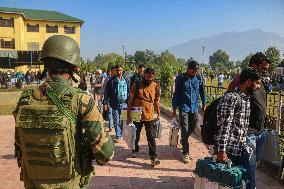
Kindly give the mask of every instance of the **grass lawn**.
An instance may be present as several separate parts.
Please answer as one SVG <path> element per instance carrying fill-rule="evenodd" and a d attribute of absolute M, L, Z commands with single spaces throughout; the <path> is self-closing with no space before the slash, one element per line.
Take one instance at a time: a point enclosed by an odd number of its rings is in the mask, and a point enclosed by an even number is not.
<path fill-rule="evenodd" d="M 211 81 L 208 77 L 206 80 L 206 86 L 212 86 L 217 87 L 217 84 L 218 82 L 216 78 L 212 80 L 212 83 Z M 224 79 L 223 86 L 221 87 L 227 88 L 230 82 L 231 81 L 225 80 Z"/>
<path fill-rule="evenodd" d="M 1 98 L 0 105 L 0 115 L 11 115 L 13 110 L 14 110 L 19 99 L 21 92 L 21 91 L 12 91 L 8 92 L 0 92 L 0 100 Z"/>

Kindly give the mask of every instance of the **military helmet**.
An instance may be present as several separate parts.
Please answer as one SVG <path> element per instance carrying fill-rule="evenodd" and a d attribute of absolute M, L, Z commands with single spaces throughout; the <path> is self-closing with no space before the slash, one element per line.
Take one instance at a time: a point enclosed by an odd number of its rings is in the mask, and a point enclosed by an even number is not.
<path fill-rule="evenodd" d="M 80 53 L 80 49 L 76 41 L 70 37 L 63 35 L 54 35 L 50 37 L 49 37 L 45 42 L 39 56 L 39 60 L 42 61 L 42 59 L 49 57 L 51 58 L 55 58 L 69 63 L 75 66 L 79 66 L 81 61 Z"/>

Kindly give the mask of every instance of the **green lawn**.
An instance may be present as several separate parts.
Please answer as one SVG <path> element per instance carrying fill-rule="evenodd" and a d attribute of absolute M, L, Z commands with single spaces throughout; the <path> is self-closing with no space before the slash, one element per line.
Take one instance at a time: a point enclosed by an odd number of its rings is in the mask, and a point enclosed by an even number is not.
<path fill-rule="evenodd" d="M 0 115 L 11 115 L 13 110 L 14 110 L 19 99 L 21 92 L 22 91 L 15 91 L 11 92 L 0 92 L 0 100 L 1 98 L 0 105 Z"/>

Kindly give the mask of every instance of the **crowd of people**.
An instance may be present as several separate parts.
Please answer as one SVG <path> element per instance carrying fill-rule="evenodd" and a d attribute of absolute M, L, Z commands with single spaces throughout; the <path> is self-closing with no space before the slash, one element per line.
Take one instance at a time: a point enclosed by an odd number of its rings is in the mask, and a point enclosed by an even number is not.
<path fill-rule="evenodd" d="M 218 104 L 217 115 L 217 119 L 219 131 L 215 137 L 214 149 L 217 156 L 217 160 L 221 162 L 231 159 L 234 165 L 241 165 L 247 169 L 247 175 L 248 181 L 247 188 L 255 188 L 255 177 L 256 165 L 259 159 L 262 148 L 265 135 L 264 130 L 264 123 L 266 112 L 266 93 L 271 91 L 270 82 L 267 81 L 267 71 L 271 63 L 263 53 L 259 52 L 250 58 L 249 68 L 245 69 L 231 81 L 227 91 Z M 160 113 L 160 107 L 159 103 L 160 93 L 159 85 L 154 81 L 155 77 L 155 71 L 149 68 L 144 69 L 143 65 L 138 66 L 136 74 L 129 80 L 123 76 L 123 70 L 122 66 L 116 66 L 111 69 L 107 78 L 100 78 L 97 83 L 93 81 L 94 95 L 100 95 L 98 100 L 102 99 L 103 110 L 108 112 L 110 131 L 114 126 L 116 137 L 115 141 L 120 141 L 122 134 L 122 124 L 120 120 L 121 108 L 123 103 L 128 103 L 128 116 L 127 123 L 131 123 L 130 108 L 134 106 L 138 106 L 142 107 L 142 116 L 140 122 L 133 122 L 137 129 L 136 135 L 135 148 L 131 153 L 134 158 L 139 151 L 139 144 L 141 128 L 145 126 L 146 133 L 149 149 L 149 156 L 153 166 L 161 163 L 156 152 L 155 131 L 155 120 L 159 119 Z M 182 159 L 184 163 L 188 163 L 191 159 L 189 152 L 190 145 L 188 141 L 189 137 L 196 128 L 198 117 L 199 98 L 201 99 L 202 109 L 204 112 L 206 108 L 206 97 L 203 78 L 198 75 L 199 65 L 197 61 L 189 61 L 187 64 L 187 71 L 176 76 L 172 101 L 173 112 L 172 117 L 173 121 L 180 120 L 178 124 L 181 130 Z M 224 75 L 220 72 L 217 77 L 218 79 L 218 87 L 222 87 Z M 103 77 L 100 72 L 96 72 L 97 77 Z M 157 117 L 154 117 L 154 110 L 157 110 Z M 177 116 L 177 109 L 180 114 Z M 99 90 L 95 88 L 99 86 Z"/>
<path fill-rule="evenodd" d="M 41 86 L 33 91 L 24 91 L 14 113 L 18 127 L 16 127 L 15 139 L 16 155 L 20 167 L 22 167 L 25 186 L 43 186 L 62 187 L 72 184 L 82 187 L 88 186 L 90 173 L 92 172 L 92 161 L 95 157 L 98 164 L 102 165 L 111 160 L 114 154 L 114 147 L 113 140 L 119 144 L 122 140 L 123 123 L 121 117 L 122 110 L 127 103 L 127 113 L 126 124 L 134 124 L 136 128 L 135 146 L 132 150 L 132 157 L 135 158 L 139 152 L 139 145 L 141 130 L 145 127 L 149 150 L 149 156 L 152 167 L 161 163 L 158 157 L 156 141 L 156 134 L 160 117 L 160 99 L 161 91 L 159 85 L 156 81 L 156 73 L 154 69 L 139 64 L 134 75 L 130 78 L 125 77 L 122 65 L 113 66 L 106 74 L 99 70 L 90 75 L 91 94 L 82 90 L 87 90 L 85 75 L 80 73 L 79 66 L 79 47 L 73 39 L 63 36 L 53 36 L 44 44 L 40 59 L 48 70 L 49 76 Z M 218 162 L 224 162 L 230 159 L 235 166 L 243 166 L 246 170 L 247 183 L 246 188 L 255 189 L 255 176 L 257 161 L 259 161 L 265 138 L 264 124 L 266 113 L 266 94 L 271 90 L 267 85 L 267 71 L 272 62 L 261 52 L 257 52 L 250 58 L 249 67 L 245 69 L 231 81 L 227 91 L 220 100 L 217 107 L 217 126 L 218 130 L 214 138 L 212 146 Z M 203 78 L 198 74 L 199 66 L 198 61 L 188 60 L 186 73 L 181 73 L 176 76 L 172 99 L 172 123 L 180 128 L 181 133 L 182 159 L 185 164 L 189 163 L 191 159 L 189 138 L 197 126 L 198 119 L 199 99 L 201 99 L 201 111 L 207 111 L 206 95 Z M 47 149 L 55 147 L 58 153 L 48 157 L 50 162 L 56 161 L 56 166 L 47 167 L 43 160 L 37 161 L 37 154 L 24 152 L 37 148 L 38 145 L 45 145 Z M 58 41 L 74 47 L 69 54 L 73 56 L 71 60 L 63 54 L 56 56 L 49 54 L 50 45 Z M 134 106 L 142 108 L 140 121 L 132 120 L 131 111 Z M 29 73 L 25 76 L 18 76 L 23 74 L 2 73 L 1 75 L 8 75 L 12 78 L 29 78 L 27 84 L 32 82 L 32 75 L 42 75 Z M 109 132 L 114 129 L 115 133 L 114 139 L 104 130 L 102 117 L 109 122 Z M 50 126 L 39 121 L 39 117 L 46 114 L 50 119 Z M 72 157 L 76 159 L 75 165 L 67 161 L 65 154 L 73 152 Z M 224 76 L 220 73 L 218 77 L 218 87 L 222 87 Z M 70 136 L 59 140 L 53 133 L 61 132 L 62 136 Z M 75 166 L 76 175 L 72 180 L 70 171 Z M 78 84 L 79 89 L 70 86 L 70 80 Z M 41 166 L 41 174 L 36 174 L 37 170 L 35 165 Z M 57 53 L 62 53 L 61 49 L 66 47 L 59 44 Z M 60 148 L 69 148 L 73 150 L 65 150 L 64 153 L 59 152 Z M 32 125 L 26 125 L 26 118 L 31 119 Z M 46 171 L 53 171 L 55 175 L 44 173 Z M 58 180 L 54 183 L 54 175 L 58 176 Z M 75 132 L 77 137 L 69 134 Z M 77 73 L 77 77 L 69 73 Z M 25 116 L 17 116 L 17 114 L 25 114 Z M 57 169 L 63 171 L 57 174 Z M 72 146 L 74 143 L 80 147 Z M 92 151 L 87 151 L 90 146 Z M 66 165 L 72 167 L 66 169 Z M 47 128 L 51 130 L 47 133 Z"/>
<path fill-rule="evenodd" d="M 41 70 L 35 71 L 30 71 L 30 70 L 25 73 L 23 72 L 14 72 L 9 70 L 5 72 L 4 71 L 0 71 L 0 88 L 4 88 L 5 89 L 10 88 L 14 86 L 17 88 L 21 88 L 25 85 L 35 84 L 39 84 L 41 81 Z"/>

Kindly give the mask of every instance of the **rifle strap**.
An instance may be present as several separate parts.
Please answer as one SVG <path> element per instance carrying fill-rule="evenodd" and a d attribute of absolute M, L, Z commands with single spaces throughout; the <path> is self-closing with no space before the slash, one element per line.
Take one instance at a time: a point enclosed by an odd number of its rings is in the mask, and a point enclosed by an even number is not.
<path fill-rule="evenodd" d="M 76 124 L 76 120 L 77 120 L 76 116 L 69 108 L 65 106 L 61 99 L 59 99 L 55 92 L 53 90 L 48 84 L 46 81 L 40 88 L 42 90 L 43 94 L 46 94 L 52 101 L 57 107 L 61 113 L 65 115 L 73 124 Z"/>

